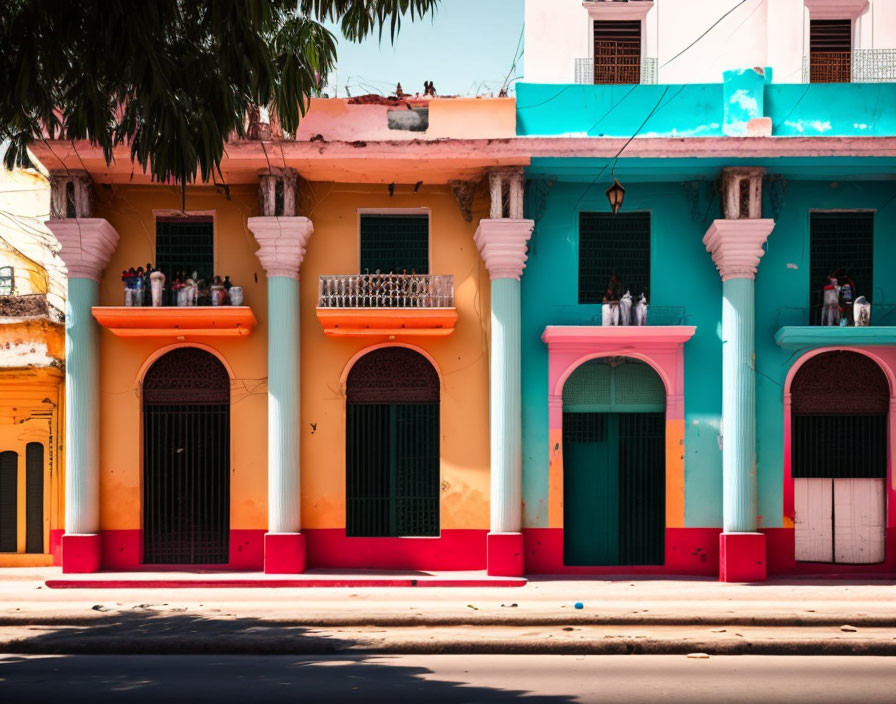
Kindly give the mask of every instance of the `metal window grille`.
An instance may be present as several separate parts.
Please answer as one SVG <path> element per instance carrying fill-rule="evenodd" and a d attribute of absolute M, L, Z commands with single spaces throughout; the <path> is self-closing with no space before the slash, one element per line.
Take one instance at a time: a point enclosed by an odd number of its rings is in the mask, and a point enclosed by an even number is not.
<path fill-rule="evenodd" d="M 823 288 L 827 283 L 827 277 L 841 268 L 855 284 L 854 296 L 864 295 L 871 299 L 873 289 L 874 212 L 817 212 L 810 214 L 810 324 L 820 324 L 823 299 Z"/>
<path fill-rule="evenodd" d="M 449 308 L 454 306 L 454 277 L 450 275 L 394 274 L 361 274 L 359 275 L 328 275 L 320 277 L 319 290 L 319 306 L 330 308 Z"/>
<path fill-rule="evenodd" d="M 606 414 L 602 413 L 578 412 L 563 412 L 563 443 L 574 442 L 606 442 L 607 431 Z"/>
<path fill-rule="evenodd" d="M 830 83 L 849 82 L 851 78 L 852 21 L 848 20 L 810 20 L 809 83 Z"/>
<path fill-rule="evenodd" d="M 791 438 L 792 476 L 796 478 L 885 478 L 887 463 L 887 415 L 889 407 L 889 387 L 886 377 L 876 362 L 858 352 L 834 351 L 815 356 L 801 366 L 794 377 L 791 389 L 792 419 Z"/>
<path fill-rule="evenodd" d="M 429 270 L 429 219 L 427 215 L 390 215 L 366 214 L 361 216 L 360 226 L 361 272 L 367 274 L 385 273 L 402 274 L 427 274 Z"/>
<path fill-rule="evenodd" d="M 177 272 L 189 273 L 196 271 L 202 276 L 210 276 L 214 274 L 214 241 L 213 222 L 211 218 L 159 218 L 156 223 L 156 257 L 155 266 L 166 275 L 166 281 L 172 281 Z"/>
<path fill-rule="evenodd" d="M 26 553 L 44 553 L 44 446 L 40 443 L 33 442 L 26 445 Z"/>
<path fill-rule="evenodd" d="M 0 296 L 9 296 L 13 295 L 15 287 L 14 268 L 11 266 L 0 267 Z"/>
<path fill-rule="evenodd" d="M 636 299 L 643 291 L 649 298 L 650 278 L 650 213 L 580 213 L 579 224 L 579 303 L 600 303 L 605 295 L 613 272 L 621 283 L 622 291 L 629 290 Z"/>
<path fill-rule="evenodd" d="M 18 509 L 17 482 L 18 472 L 18 453 L 11 451 L 0 452 L 0 552 L 17 552 L 17 531 Z"/>
<path fill-rule="evenodd" d="M 405 348 L 389 348 L 371 352 L 354 365 L 347 381 L 346 428 L 346 531 L 349 536 L 362 537 L 434 536 L 439 535 L 439 488 L 440 440 L 439 381 L 434 369 L 423 356 Z"/>
<path fill-rule="evenodd" d="M 143 385 L 144 445 L 143 500 L 144 562 L 148 564 L 226 564 L 229 559 L 230 478 L 230 381 L 224 366 L 209 353 L 195 348 L 181 348 L 173 351 L 160 358 L 148 371 Z"/>
<path fill-rule="evenodd" d="M 852 64 L 852 81 L 864 83 L 896 82 L 896 49 L 857 49 L 853 51 Z"/>
<path fill-rule="evenodd" d="M 666 394 L 664 385 L 658 374 L 646 363 L 629 358 L 601 358 L 586 362 L 573 371 L 564 384 L 563 393 L 564 409 L 573 412 L 644 412 L 665 410 Z"/>
<path fill-rule="evenodd" d="M 641 21 L 594 21 L 593 82 L 597 84 L 636 84 L 641 82 Z"/>

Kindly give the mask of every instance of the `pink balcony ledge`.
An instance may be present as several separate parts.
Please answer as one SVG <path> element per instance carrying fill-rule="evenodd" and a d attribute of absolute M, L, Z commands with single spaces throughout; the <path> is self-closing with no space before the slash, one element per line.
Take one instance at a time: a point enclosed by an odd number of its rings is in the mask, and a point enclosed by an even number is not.
<path fill-rule="evenodd" d="M 181 339 L 188 338 L 227 337 L 246 337 L 258 323 L 249 306 L 157 307 L 136 307 L 98 306 L 92 308 L 92 314 L 100 325 L 120 337 L 157 337 Z"/>

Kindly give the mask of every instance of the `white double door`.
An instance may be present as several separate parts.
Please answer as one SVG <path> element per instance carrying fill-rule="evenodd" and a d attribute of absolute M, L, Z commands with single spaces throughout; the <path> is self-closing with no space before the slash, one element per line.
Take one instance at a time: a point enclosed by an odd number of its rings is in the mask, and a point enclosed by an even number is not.
<path fill-rule="evenodd" d="M 795 515 L 795 557 L 796 561 L 850 564 L 869 564 L 883 562 L 885 558 L 886 504 L 886 480 L 882 478 L 795 478 L 794 483 Z"/>

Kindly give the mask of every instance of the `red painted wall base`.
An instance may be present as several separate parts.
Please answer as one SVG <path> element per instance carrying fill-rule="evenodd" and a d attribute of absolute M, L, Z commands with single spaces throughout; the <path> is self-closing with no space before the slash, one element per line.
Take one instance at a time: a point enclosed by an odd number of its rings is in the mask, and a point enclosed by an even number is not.
<path fill-rule="evenodd" d="M 53 557 L 53 566 L 62 566 L 62 537 L 64 533 L 64 530 L 58 529 L 51 529 L 49 533 L 49 551 Z"/>
<path fill-rule="evenodd" d="M 101 565 L 102 539 L 100 534 L 63 534 L 62 539 L 62 573 L 88 573 L 99 572 Z"/>
<path fill-rule="evenodd" d="M 487 536 L 487 574 L 491 576 L 503 576 L 510 577 L 523 575 L 525 570 L 524 559 L 524 539 L 522 533 L 494 533 L 490 532 Z"/>
<path fill-rule="evenodd" d="M 266 533 L 264 537 L 264 572 L 268 574 L 297 574 L 305 571 L 306 561 L 306 536 L 301 533 Z"/>
<path fill-rule="evenodd" d="M 719 580 L 723 582 L 754 582 L 765 581 L 767 576 L 766 537 L 763 533 L 724 533 L 720 534 L 720 557 Z"/>

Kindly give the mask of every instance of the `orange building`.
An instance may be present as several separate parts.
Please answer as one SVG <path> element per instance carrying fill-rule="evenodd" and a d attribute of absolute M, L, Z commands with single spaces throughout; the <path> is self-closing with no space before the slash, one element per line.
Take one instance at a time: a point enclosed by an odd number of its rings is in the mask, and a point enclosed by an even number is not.
<path fill-rule="evenodd" d="M 515 104 L 512 99 L 437 99 L 411 104 L 352 104 L 351 100 L 314 100 L 297 136 L 231 143 L 222 166 L 223 183 L 189 186 L 182 212 L 179 189 L 134 172 L 125 150 L 108 165 L 95 147 L 60 142 L 36 146 L 38 157 L 54 176 L 54 211 L 48 225 L 58 239 L 70 275 L 66 336 L 66 519 L 62 545 L 63 571 L 164 569 L 183 566 L 290 573 L 312 567 L 522 570 L 518 452 L 496 475 L 494 414 L 503 408 L 488 370 L 504 364 L 489 344 L 495 320 L 490 293 L 500 277 L 516 277 L 516 324 L 518 329 L 519 278 L 532 222 L 522 220 L 522 157 L 514 144 Z M 121 274 L 149 262 L 167 277 L 157 308 L 139 287 L 150 280 Z M 230 289 L 216 287 L 213 276 L 229 277 Z"/>

